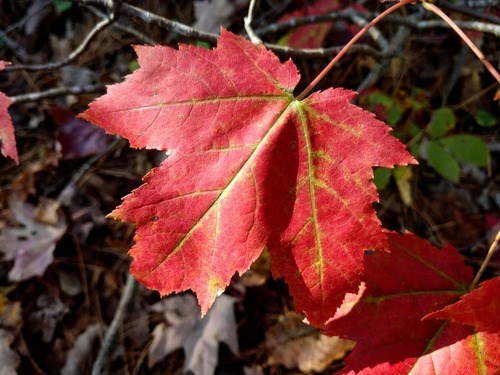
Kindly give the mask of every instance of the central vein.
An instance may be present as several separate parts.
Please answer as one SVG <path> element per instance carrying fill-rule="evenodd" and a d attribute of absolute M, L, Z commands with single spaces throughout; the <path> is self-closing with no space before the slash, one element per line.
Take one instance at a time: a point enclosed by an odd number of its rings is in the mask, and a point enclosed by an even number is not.
<path fill-rule="evenodd" d="M 316 187 L 313 147 L 311 141 L 311 136 L 307 117 L 300 102 L 296 100 L 294 102 L 299 118 L 302 131 L 306 146 L 309 190 L 311 213 L 311 217 L 314 229 L 314 237 L 316 253 L 316 262 L 315 262 L 319 278 L 319 283 L 322 299 L 325 297 L 323 289 L 324 271 L 324 262 L 320 226 L 318 220 L 316 201 Z"/>

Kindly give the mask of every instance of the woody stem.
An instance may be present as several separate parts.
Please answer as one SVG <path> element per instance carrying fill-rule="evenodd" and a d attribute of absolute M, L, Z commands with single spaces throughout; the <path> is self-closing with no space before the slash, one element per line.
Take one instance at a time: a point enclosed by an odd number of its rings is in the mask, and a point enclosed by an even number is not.
<path fill-rule="evenodd" d="M 301 100 L 305 98 L 319 82 L 346 53 L 370 28 L 375 25 L 381 20 L 391 13 L 407 4 L 414 2 L 414 0 L 402 0 L 389 8 L 376 17 L 371 21 L 356 34 L 329 63 L 308 86 L 304 90 L 303 92 L 298 95 L 297 100 Z"/>
<path fill-rule="evenodd" d="M 500 74 L 486 58 L 482 52 L 458 26 L 455 22 L 448 17 L 442 10 L 433 4 L 429 3 L 425 0 L 421 3 L 425 9 L 431 11 L 443 19 L 462 39 L 471 49 L 476 55 L 486 68 L 492 75 L 496 79 L 499 84 L 500 82 Z"/>
<path fill-rule="evenodd" d="M 481 276 L 483 273 L 491 258 L 495 252 L 497 246 L 500 240 L 500 230 L 499 230 L 493 242 L 490 247 L 488 252 L 481 266 L 474 279 L 469 288 L 469 290 L 473 290 L 477 285 Z"/>

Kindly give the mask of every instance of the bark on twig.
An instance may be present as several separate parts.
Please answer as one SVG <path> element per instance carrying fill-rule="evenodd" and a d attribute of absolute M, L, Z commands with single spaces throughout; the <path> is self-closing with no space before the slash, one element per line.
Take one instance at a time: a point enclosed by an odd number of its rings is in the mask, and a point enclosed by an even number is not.
<path fill-rule="evenodd" d="M 22 103 L 39 101 L 39 100 L 63 96 L 68 95 L 78 95 L 91 93 L 102 92 L 105 90 L 105 86 L 101 84 L 93 84 L 95 85 L 74 86 L 70 87 L 54 88 L 43 91 L 24 94 L 9 97 L 13 104 L 18 104 Z"/>
<path fill-rule="evenodd" d="M 96 36 L 108 27 L 114 22 L 115 18 L 112 14 L 109 17 L 97 23 L 82 42 L 75 50 L 70 53 L 66 59 L 59 61 L 42 64 L 17 64 L 9 66 L 5 70 L 6 72 L 13 71 L 21 71 L 19 70 L 29 71 L 54 70 L 60 68 L 69 64 L 74 61 L 87 50 L 87 49 Z"/>
<path fill-rule="evenodd" d="M 256 0 L 251 0 L 249 6 L 248 14 L 244 19 L 244 26 L 247 33 L 251 42 L 258 45 L 263 43 L 261 39 L 257 36 L 252 27 L 253 15 L 255 10 L 255 6 Z"/>
<path fill-rule="evenodd" d="M 107 369 L 110 358 L 116 346 L 119 330 L 126 312 L 126 311 L 137 294 L 138 284 L 132 275 L 128 274 L 126 284 L 124 289 L 117 309 L 110 325 L 106 332 L 104 339 L 92 368 L 91 375 L 100 375 L 109 374 Z"/>

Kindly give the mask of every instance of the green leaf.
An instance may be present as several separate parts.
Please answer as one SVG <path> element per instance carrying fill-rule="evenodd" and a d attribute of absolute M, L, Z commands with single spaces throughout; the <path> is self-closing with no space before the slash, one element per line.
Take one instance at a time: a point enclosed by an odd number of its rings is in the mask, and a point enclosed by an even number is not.
<path fill-rule="evenodd" d="M 376 106 L 379 105 L 385 108 L 387 112 L 385 121 L 388 125 L 392 127 L 396 126 L 399 121 L 401 117 L 403 112 L 400 106 L 395 102 L 393 98 L 379 91 L 376 91 L 369 94 L 368 99 L 370 106 L 372 109 Z"/>
<path fill-rule="evenodd" d="M 55 0 L 54 3 L 55 8 L 57 13 L 60 14 L 71 8 L 73 4 L 73 2 L 69 0 Z"/>
<path fill-rule="evenodd" d="M 413 111 L 417 111 L 428 108 L 429 107 L 429 103 L 427 91 L 423 89 L 417 88 L 413 88 L 415 89 L 412 89 L 411 95 L 408 99 L 408 103 L 412 109 Z"/>
<path fill-rule="evenodd" d="M 380 167 L 374 169 L 374 175 L 373 182 L 376 186 L 378 191 L 384 190 L 387 186 L 390 180 L 391 175 L 392 173 L 392 169 L 388 168 Z"/>
<path fill-rule="evenodd" d="M 429 140 L 427 147 L 427 160 L 430 166 L 443 177 L 454 182 L 458 182 L 459 178 L 460 169 L 458 164 L 456 160 L 441 147 L 438 143 Z"/>
<path fill-rule="evenodd" d="M 476 165 L 482 167 L 487 166 L 488 162 L 488 156 L 489 154 L 487 145 L 478 137 L 471 135 L 455 135 L 440 140 L 440 144 L 454 157 L 460 161 Z"/>
<path fill-rule="evenodd" d="M 413 204 L 413 200 L 411 180 L 413 179 L 413 175 L 412 170 L 409 166 L 395 166 L 393 174 L 401 198 L 404 204 L 409 207 Z"/>
<path fill-rule="evenodd" d="M 427 131 L 429 137 L 434 138 L 438 138 L 443 136 L 455 127 L 456 119 L 454 114 L 452 110 L 448 107 L 444 107 L 433 111 L 429 125 Z"/>
<path fill-rule="evenodd" d="M 421 142 L 419 141 L 413 143 L 408 146 L 408 149 L 412 155 L 416 158 L 418 158 L 420 152 Z"/>
<path fill-rule="evenodd" d="M 483 127 L 492 127 L 496 125 L 497 125 L 497 119 L 487 111 L 481 109 L 476 112 L 476 113 L 474 117 L 478 125 L 482 126 Z"/>
<path fill-rule="evenodd" d="M 389 109 L 387 115 L 386 121 L 388 125 L 392 127 L 396 126 L 401 118 L 403 112 L 401 108 L 395 104 L 394 104 L 389 107 Z"/>
<path fill-rule="evenodd" d="M 209 43 L 202 41 L 198 41 L 200 40 L 193 42 L 193 45 L 200 47 L 206 48 L 207 49 L 211 49 L 212 47 Z"/>
<path fill-rule="evenodd" d="M 379 91 L 376 91 L 369 94 L 368 99 L 371 106 L 377 105 L 382 105 L 386 107 L 390 107 L 393 103 L 393 99 L 389 96 Z"/>
<path fill-rule="evenodd" d="M 128 68 L 130 72 L 132 72 L 136 70 L 140 67 L 138 62 L 137 59 L 132 59 L 128 64 Z"/>

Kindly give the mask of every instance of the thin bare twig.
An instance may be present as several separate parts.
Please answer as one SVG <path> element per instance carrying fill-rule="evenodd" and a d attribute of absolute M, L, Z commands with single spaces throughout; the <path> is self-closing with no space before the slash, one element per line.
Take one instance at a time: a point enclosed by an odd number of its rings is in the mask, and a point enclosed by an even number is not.
<path fill-rule="evenodd" d="M 61 191 L 57 197 L 57 201 L 61 204 L 70 204 L 74 194 L 75 187 L 83 178 L 87 174 L 91 167 L 106 155 L 113 151 L 120 145 L 126 142 L 123 138 L 116 137 L 112 142 L 105 147 L 105 149 L 95 155 L 91 158 L 86 161 L 72 176 L 70 180 Z"/>
<path fill-rule="evenodd" d="M 9 37 L 8 37 L 7 33 L 1 30 L 0 31 L 0 38 L 4 41 L 6 46 L 23 62 L 28 60 L 29 56 L 27 53 L 25 48 Z"/>
<path fill-rule="evenodd" d="M 5 31 L 0 33 L 0 37 L 2 38 L 4 37 L 15 29 L 23 27 L 29 19 L 35 16 L 44 11 L 47 6 L 51 5 L 51 3 L 49 2 L 40 1 L 38 2 L 33 4 L 32 9 L 31 7 L 31 12 L 27 12 L 27 14 L 19 20 L 13 24 L 12 24 L 8 27 L 7 27 Z"/>
<path fill-rule="evenodd" d="M 6 72 L 11 71 L 18 71 L 22 70 L 27 71 L 55 70 L 69 64 L 75 60 L 84 53 L 94 38 L 101 32 L 111 25 L 115 21 L 116 17 L 112 13 L 109 17 L 97 23 L 82 42 L 75 50 L 70 53 L 66 59 L 59 61 L 42 64 L 17 64 L 9 66 L 5 70 Z"/>
<path fill-rule="evenodd" d="M 477 285 L 492 256 L 493 256 L 499 243 L 500 239 L 500 229 L 497 233 L 495 238 L 489 249 L 487 254 L 482 264 L 469 288 L 469 290 L 473 290 Z"/>
<path fill-rule="evenodd" d="M 367 33 L 379 46 L 382 51 L 387 51 L 389 48 L 389 43 L 379 30 L 374 25 L 368 29 Z M 352 22 L 357 25 L 361 27 L 365 27 L 368 23 L 366 19 L 362 17 L 356 12 L 349 8 L 346 12 Z"/>
<path fill-rule="evenodd" d="M 462 45 L 459 53 L 457 57 L 452 70 L 448 77 L 442 96 L 441 107 L 447 107 L 448 99 L 451 93 L 453 88 L 457 82 L 461 75 L 463 67 L 466 61 L 467 57 L 471 50 L 466 45 Z"/>
<path fill-rule="evenodd" d="M 331 57 L 339 53 L 343 48 L 343 46 L 337 46 L 325 48 L 307 49 L 300 49 L 264 43 L 265 46 L 279 56 L 286 58 L 288 57 L 306 60 L 310 59 L 325 58 Z M 390 58 L 396 56 L 392 51 L 384 52 L 380 52 L 368 45 L 361 44 L 359 45 L 355 45 L 346 53 L 363 53 L 378 58 Z"/>
<path fill-rule="evenodd" d="M 318 15 L 312 16 L 307 16 L 289 19 L 289 20 L 277 23 L 270 24 L 255 30 L 256 34 L 261 37 L 271 34 L 283 33 L 295 28 L 306 25 L 326 22 L 330 21 L 343 20 L 349 20 L 351 16 L 346 13 L 348 9 L 344 9 L 344 10 L 337 12 Z"/>
<path fill-rule="evenodd" d="M 479 32 L 491 34 L 496 36 L 500 36 L 500 24 L 496 24 L 477 21 L 455 21 L 455 24 L 462 29 L 465 30 L 479 31 Z M 427 20 L 416 23 L 415 28 L 422 29 L 430 29 L 443 27 L 444 28 L 451 28 L 451 26 L 445 22 L 441 20 Z"/>
<path fill-rule="evenodd" d="M 137 18 L 141 19 L 143 22 L 155 24 L 161 27 L 190 39 L 196 39 L 207 42 L 212 44 L 216 44 L 219 35 L 200 31 L 178 22 L 172 21 L 142 9 L 123 3 L 122 10 Z M 280 56 L 304 59 L 313 59 L 333 56 L 341 50 L 341 47 L 322 48 L 314 49 L 298 49 L 282 46 L 272 44 L 264 43 L 265 46 Z M 391 54 L 381 54 L 372 47 L 364 45 L 362 46 L 356 46 L 349 51 L 350 53 L 362 52 L 377 57 L 391 57 Z"/>
<path fill-rule="evenodd" d="M 138 30 L 130 26 L 126 25 L 119 21 L 115 21 L 112 25 L 112 27 L 134 36 L 139 40 L 150 45 L 156 44 L 156 41 L 151 38 Z M 97 16 L 102 19 L 104 19 L 108 16 L 106 14 L 93 7 L 89 7 L 89 10 Z"/>
<path fill-rule="evenodd" d="M 263 44 L 262 40 L 256 35 L 251 25 L 253 18 L 253 16 L 255 9 L 256 0 L 251 0 L 249 5 L 248 14 L 244 19 L 244 26 L 247 33 L 251 42 L 256 45 Z"/>
<path fill-rule="evenodd" d="M 95 84 L 93 85 L 77 86 L 57 88 L 54 88 L 43 91 L 24 94 L 9 97 L 12 103 L 15 104 L 39 101 L 39 100 L 68 95 L 78 95 L 99 92 L 104 91 L 105 86 L 101 84 Z"/>
<path fill-rule="evenodd" d="M 304 99 L 317 84 L 331 69 L 340 59 L 367 31 L 370 28 L 376 24 L 382 19 L 389 14 L 402 7 L 412 2 L 414 0 L 402 0 L 402 1 L 393 5 L 389 8 L 376 17 L 371 21 L 350 40 L 327 66 L 320 73 L 303 91 L 297 98 L 298 101 Z"/>
<path fill-rule="evenodd" d="M 182 23 L 170 20 L 129 4 L 122 4 L 122 10 L 130 15 L 140 19 L 144 22 L 150 24 L 155 24 L 170 31 L 190 39 L 204 41 L 212 44 L 216 44 L 219 35 L 197 30 Z"/>
<path fill-rule="evenodd" d="M 138 283 L 131 274 L 128 274 L 126 284 L 112 321 L 106 332 L 104 339 L 92 368 L 91 375 L 102 375 L 108 373 L 108 366 L 109 358 L 115 348 L 118 336 L 120 326 L 127 310 L 137 293 L 138 287 Z"/>
<path fill-rule="evenodd" d="M 411 34 L 411 28 L 406 25 L 400 25 L 398 29 L 394 35 L 391 39 L 389 44 L 386 48 L 386 52 L 391 52 L 397 56 L 401 56 L 401 51 L 405 44 Z M 359 85 L 355 91 L 360 92 L 372 85 L 376 83 L 382 76 L 386 70 L 390 67 L 390 60 L 386 59 L 384 61 L 378 62 L 363 81 Z M 423 13 L 418 13 L 405 18 L 411 22 L 415 22 L 422 17 Z"/>
<path fill-rule="evenodd" d="M 271 24 L 254 31 L 261 38 L 269 34 L 276 33 L 282 33 L 301 26 L 331 21 L 346 20 L 352 20 L 352 14 L 360 15 L 359 13 L 350 7 L 339 12 L 330 13 L 313 16 L 307 16 L 291 19 L 283 22 Z M 452 28 L 447 23 L 439 19 L 415 21 L 407 17 L 402 17 L 398 15 L 388 15 L 384 21 L 399 25 L 404 25 L 413 29 L 448 28 Z M 490 23 L 478 21 L 455 21 L 460 28 L 467 30 L 473 30 L 500 36 L 500 25 L 497 23 Z M 377 14 L 369 13 L 363 13 L 363 17 L 370 18 L 374 18 Z"/>
<path fill-rule="evenodd" d="M 486 68 L 492 75 L 496 79 L 499 84 L 500 82 L 500 75 L 499 73 L 486 58 L 482 52 L 479 49 L 461 29 L 439 8 L 433 4 L 429 3 L 425 0 L 421 2 L 425 9 L 430 11 L 434 13 L 440 17 L 452 27 L 453 29 L 471 49 L 476 55 Z"/>
<path fill-rule="evenodd" d="M 359 85 L 356 89 L 357 92 L 360 92 L 377 82 L 383 74 L 390 66 L 391 61 L 387 59 L 381 62 L 378 62 L 368 75 Z M 409 28 L 405 26 L 400 26 L 392 38 L 390 43 L 387 48 L 387 51 L 391 51 L 396 55 L 400 55 L 401 50 L 410 36 L 411 32 Z"/>
<path fill-rule="evenodd" d="M 495 24 L 500 24 L 500 18 L 493 16 L 493 12 L 487 13 L 481 13 L 474 10 L 467 6 L 462 6 L 456 5 L 450 2 L 451 1 L 441 0 L 439 4 L 442 4 L 443 8 L 447 9 L 473 17 L 479 19 L 486 20 Z"/>

